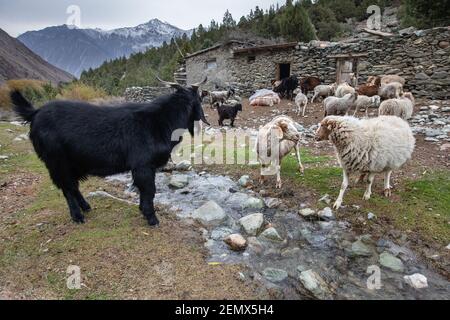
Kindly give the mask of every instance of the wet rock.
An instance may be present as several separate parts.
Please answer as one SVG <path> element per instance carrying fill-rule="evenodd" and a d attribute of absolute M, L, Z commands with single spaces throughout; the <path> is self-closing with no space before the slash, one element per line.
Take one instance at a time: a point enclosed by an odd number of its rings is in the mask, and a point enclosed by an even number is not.
<path fill-rule="evenodd" d="M 266 206 L 269 208 L 275 208 L 279 207 L 282 203 L 283 202 L 279 199 L 275 198 L 266 198 L 264 201 Z"/>
<path fill-rule="evenodd" d="M 264 202 L 260 199 L 254 197 L 250 197 L 242 204 L 242 208 L 245 209 L 257 209 L 257 210 L 265 208 L 264 207 Z"/>
<path fill-rule="evenodd" d="M 334 215 L 331 209 L 332 208 L 327 207 L 317 213 L 318 217 L 324 220 L 330 220 L 334 219 Z"/>
<path fill-rule="evenodd" d="M 379 257 L 379 263 L 383 266 L 393 271 L 398 272 L 403 272 L 404 270 L 404 266 L 401 260 L 393 255 L 387 252 L 383 252 Z"/>
<path fill-rule="evenodd" d="M 249 186 L 250 184 L 250 177 L 248 175 L 245 175 L 241 176 L 241 177 L 238 182 L 240 186 L 245 188 Z"/>
<path fill-rule="evenodd" d="M 236 251 L 244 251 L 247 246 L 247 242 L 243 236 L 239 234 L 231 234 L 224 239 L 224 242 L 229 246 L 231 250 Z"/>
<path fill-rule="evenodd" d="M 288 278 L 288 274 L 285 270 L 281 269 L 271 268 L 265 268 L 262 273 L 264 277 L 265 278 L 270 281 L 273 282 L 281 282 Z"/>
<path fill-rule="evenodd" d="M 320 202 L 324 202 L 329 205 L 331 202 L 332 201 L 330 195 L 326 194 L 320 198 L 319 201 Z"/>
<path fill-rule="evenodd" d="M 174 188 L 179 189 L 183 188 L 187 186 L 189 182 L 189 178 L 188 175 L 180 174 L 176 174 L 172 175 L 169 182 L 169 186 Z"/>
<path fill-rule="evenodd" d="M 260 230 L 264 222 L 264 217 L 262 213 L 254 213 L 256 214 L 251 214 L 244 217 L 239 220 L 239 223 L 248 235 L 254 236 L 258 235 L 257 234 Z"/>
<path fill-rule="evenodd" d="M 359 240 L 358 240 L 354 242 L 353 241 L 351 248 L 351 253 L 356 256 L 370 257 L 373 253 L 370 247 L 366 245 L 363 241 Z"/>
<path fill-rule="evenodd" d="M 295 248 L 288 248 L 281 251 L 281 256 L 285 258 L 293 257 L 301 251 L 301 249 L 297 247 L 293 247 Z"/>
<path fill-rule="evenodd" d="M 322 300 L 331 298 L 331 294 L 327 284 L 317 273 L 312 270 L 308 270 L 300 273 L 299 278 L 300 281 L 307 291 L 308 291 L 315 297 Z"/>
<path fill-rule="evenodd" d="M 260 235 L 260 237 L 268 240 L 275 241 L 283 241 L 283 240 L 275 228 L 271 227 L 262 232 Z"/>
<path fill-rule="evenodd" d="M 221 228 L 214 229 L 211 233 L 211 239 L 218 241 L 222 241 L 223 240 L 228 236 L 234 232 L 232 229 L 225 227 L 219 227 Z"/>
<path fill-rule="evenodd" d="M 300 215 L 304 217 L 311 217 L 315 215 L 315 211 L 310 208 L 304 208 L 306 209 L 301 209 L 299 212 Z"/>
<path fill-rule="evenodd" d="M 429 128 L 430 129 L 426 129 L 425 133 L 426 137 L 436 137 L 444 134 L 444 132 L 442 130 Z"/>
<path fill-rule="evenodd" d="M 264 248 L 264 247 L 260 241 L 255 237 L 249 237 L 247 240 L 248 246 L 248 250 L 250 250 L 254 252 L 259 255 L 260 254 L 263 252 Z"/>
<path fill-rule="evenodd" d="M 420 289 L 427 288 L 428 286 L 427 279 L 424 275 L 417 273 L 416 274 L 404 276 L 404 280 L 407 284 L 416 289 Z"/>
<path fill-rule="evenodd" d="M 7 160 L 9 157 L 10 156 L 0 155 L 0 160 Z"/>
<path fill-rule="evenodd" d="M 175 165 L 175 170 L 180 171 L 188 171 L 192 169 L 192 167 L 190 161 L 186 160 L 183 160 Z"/>
<path fill-rule="evenodd" d="M 227 216 L 223 209 L 214 201 L 209 201 L 197 209 L 193 211 L 192 218 L 193 218 L 201 223 L 206 226 L 210 226 L 219 225 L 227 220 Z"/>

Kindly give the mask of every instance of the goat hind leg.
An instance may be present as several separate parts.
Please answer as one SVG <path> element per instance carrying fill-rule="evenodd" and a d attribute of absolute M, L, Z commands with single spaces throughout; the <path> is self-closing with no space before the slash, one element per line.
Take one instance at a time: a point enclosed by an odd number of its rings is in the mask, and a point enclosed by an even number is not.
<path fill-rule="evenodd" d="M 85 199 L 79 190 L 80 189 L 76 189 L 74 194 L 76 198 L 78 204 L 83 212 L 90 212 L 92 209 L 90 205 Z"/>
<path fill-rule="evenodd" d="M 80 209 L 80 207 L 77 200 L 76 193 L 74 189 L 69 187 L 64 187 L 63 190 L 64 197 L 65 197 L 67 202 L 72 220 L 76 223 L 84 223 L 84 217 Z"/>

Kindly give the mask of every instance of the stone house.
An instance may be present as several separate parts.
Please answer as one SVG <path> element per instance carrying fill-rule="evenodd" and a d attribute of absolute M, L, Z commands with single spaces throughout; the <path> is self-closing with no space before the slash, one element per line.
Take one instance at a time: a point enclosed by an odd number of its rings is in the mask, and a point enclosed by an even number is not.
<path fill-rule="evenodd" d="M 399 34 L 350 39 L 343 42 L 328 42 L 312 41 L 308 43 L 288 43 L 272 45 L 256 46 L 238 41 L 229 41 L 186 56 L 186 65 L 187 83 L 199 82 L 204 76 L 208 76 L 208 89 L 212 89 L 216 86 L 223 87 L 230 85 L 239 90 L 241 94 L 248 95 L 258 89 L 270 87 L 271 80 L 278 80 L 293 74 L 300 76 L 317 76 L 325 83 L 348 81 L 352 74 L 356 75 L 359 83 L 364 83 L 369 75 L 397 74 L 403 76 L 407 81 L 406 89 L 419 97 L 427 97 L 433 99 L 448 99 L 450 95 L 450 26 Z"/>

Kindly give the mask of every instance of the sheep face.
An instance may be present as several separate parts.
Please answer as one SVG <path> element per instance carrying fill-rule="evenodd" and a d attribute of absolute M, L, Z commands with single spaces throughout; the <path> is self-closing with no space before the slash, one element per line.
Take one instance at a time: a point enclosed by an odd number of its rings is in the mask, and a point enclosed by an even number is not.
<path fill-rule="evenodd" d="M 319 125 L 319 127 L 316 132 L 315 136 L 315 140 L 318 141 L 325 141 L 329 140 L 329 137 L 333 130 L 336 126 L 337 125 L 336 121 L 333 120 L 333 117 L 325 117 Z"/>

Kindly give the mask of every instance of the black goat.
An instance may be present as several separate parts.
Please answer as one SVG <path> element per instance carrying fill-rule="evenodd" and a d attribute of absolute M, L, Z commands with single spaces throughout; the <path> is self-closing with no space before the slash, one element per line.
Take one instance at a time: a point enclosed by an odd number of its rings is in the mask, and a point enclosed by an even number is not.
<path fill-rule="evenodd" d="M 237 115 L 239 111 L 242 111 L 242 105 L 240 104 L 236 104 L 234 105 L 218 105 L 217 108 L 218 113 L 219 117 L 219 121 L 218 121 L 220 126 L 223 126 L 223 122 L 226 118 L 231 120 L 231 127 L 234 127 L 234 122 Z"/>
<path fill-rule="evenodd" d="M 298 86 L 299 82 L 298 78 L 294 75 L 290 76 L 290 77 L 282 79 L 280 84 L 273 89 L 274 92 L 278 93 L 283 97 L 287 96 L 286 97 L 291 100 L 293 99 L 294 95 L 293 93 Z"/>
<path fill-rule="evenodd" d="M 194 122 L 201 120 L 208 124 L 204 115 L 198 90 L 200 83 L 187 88 L 182 87 L 178 84 L 163 82 L 176 89 L 175 93 L 157 98 L 151 103 L 130 103 L 117 107 L 98 107 L 87 103 L 70 101 L 53 101 L 36 110 L 17 90 L 10 94 L 16 113 L 26 121 L 31 123 L 30 138 L 37 154 L 45 164 L 54 183 L 61 190 L 66 198 L 72 220 L 77 223 L 84 223 L 84 217 L 81 211 L 87 212 L 92 209 L 79 191 L 79 181 L 91 176 L 104 176 L 131 171 L 135 186 L 140 190 L 140 210 L 151 226 L 159 225 L 154 209 L 155 181 L 155 171 L 168 162 L 172 149 L 182 140 L 172 141 L 172 133 L 178 129 L 187 129 L 194 135 Z"/>

